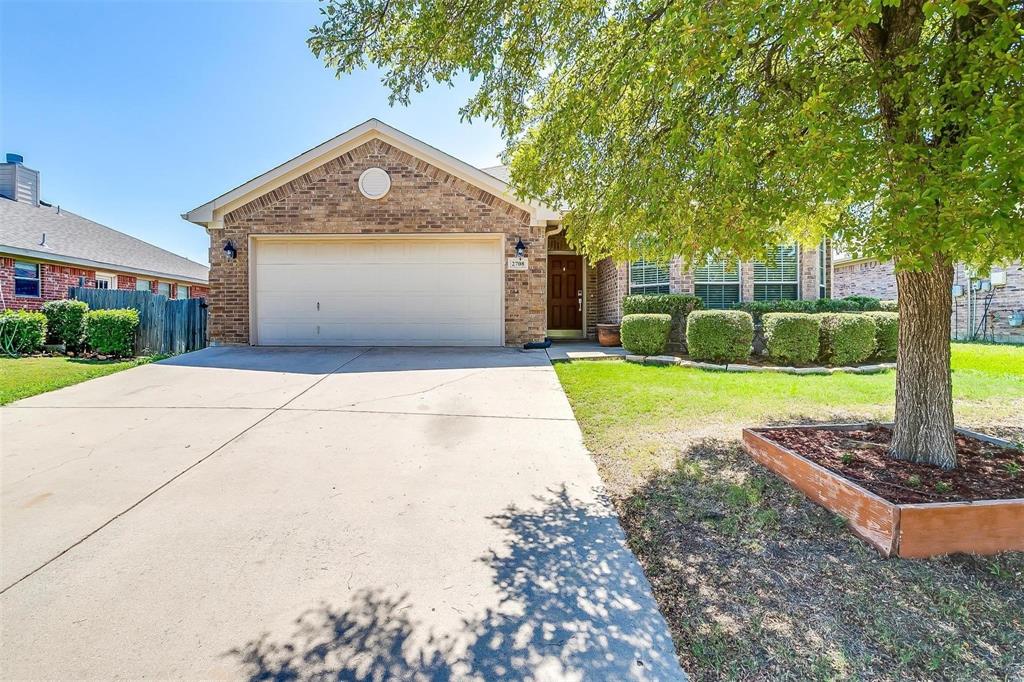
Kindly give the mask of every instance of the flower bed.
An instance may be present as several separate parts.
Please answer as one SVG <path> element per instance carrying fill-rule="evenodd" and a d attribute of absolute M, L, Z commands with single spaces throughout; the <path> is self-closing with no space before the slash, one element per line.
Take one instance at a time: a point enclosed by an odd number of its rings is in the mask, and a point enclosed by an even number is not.
<path fill-rule="evenodd" d="M 752 457 L 806 494 L 810 499 L 846 519 L 852 530 L 887 556 L 919 558 L 959 552 L 989 554 L 1024 548 L 1024 452 L 1007 442 L 958 429 L 957 447 L 960 466 L 953 470 L 893 460 L 885 453 L 892 433 L 888 425 L 854 424 L 743 429 L 743 443 Z"/>

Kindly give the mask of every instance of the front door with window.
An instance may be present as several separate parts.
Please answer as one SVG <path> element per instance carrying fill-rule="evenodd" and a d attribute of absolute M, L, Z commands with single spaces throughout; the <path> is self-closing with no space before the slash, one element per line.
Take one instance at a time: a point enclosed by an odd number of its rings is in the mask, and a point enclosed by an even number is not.
<path fill-rule="evenodd" d="M 583 285 L 584 271 L 582 255 L 548 255 L 548 330 L 556 332 L 571 332 L 583 334 Z"/>

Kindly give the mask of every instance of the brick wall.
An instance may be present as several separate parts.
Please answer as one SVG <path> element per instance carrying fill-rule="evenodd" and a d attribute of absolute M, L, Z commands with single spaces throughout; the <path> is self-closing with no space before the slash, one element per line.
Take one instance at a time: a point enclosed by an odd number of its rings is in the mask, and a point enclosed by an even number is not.
<path fill-rule="evenodd" d="M 608 258 L 597 263 L 599 298 L 597 305 L 599 322 L 617 322 L 621 319 L 622 299 L 629 293 L 628 278 L 628 267 L 626 263 L 615 264 Z M 807 300 L 819 299 L 818 247 L 801 249 L 799 273 L 799 298 Z M 669 285 L 671 293 L 693 294 L 695 289 L 692 270 L 684 269 L 681 257 L 669 260 Z M 740 280 L 740 295 L 742 301 L 754 300 L 753 262 L 746 262 L 741 265 Z M 826 265 L 826 287 L 831 289 L 832 283 L 828 281 L 829 269 L 827 260 Z"/>
<path fill-rule="evenodd" d="M 842 298 L 853 295 L 871 296 L 884 300 L 893 300 L 897 298 L 896 281 L 892 263 L 873 260 L 836 263 L 834 267 L 834 277 L 833 290 L 835 298 Z"/>
<path fill-rule="evenodd" d="M 1009 316 L 1015 312 L 1024 312 L 1024 266 L 1018 262 L 1003 268 L 993 268 L 1006 271 L 1007 284 L 1003 287 L 993 287 L 989 293 L 980 292 L 955 298 L 951 322 L 953 337 L 961 339 L 980 337 L 1001 342 L 1024 343 L 1024 327 L 1010 327 Z M 896 280 L 892 263 L 868 260 L 849 263 L 836 264 L 834 280 L 836 296 L 863 295 L 889 300 L 897 298 Z M 972 284 L 966 269 L 961 263 L 955 267 L 954 283 L 963 286 L 966 292 Z"/>
<path fill-rule="evenodd" d="M 527 212 L 377 139 L 362 145 L 226 215 L 224 229 L 212 231 L 210 252 L 209 335 L 215 343 L 249 343 L 248 235 L 271 234 L 397 234 L 504 233 L 505 256 L 513 256 L 518 238 L 525 243 L 531 268 L 525 272 L 505 271 L 505 342 L 512 345 L 543 339 L 546 331 L 546 256 L 545 227 L 531 226 Z M 382 167 L 391 175 L 391 190 L 380 200 L 366 199 L 357 188 L 358 177 L 366 168 Z M 222 244 L 229 238 L 238 250 L 234 261 L 225 257 Z"/>
<path fill-rule="evenodd" d="M 74 286 L 96 287 L 96 271 L 73 266 L 54 263 L 40 263 L 41 297 L 14 297 L 14 258 L 4 256 L 0 256 L 0 289 L 3 295 L 3 308 L 12 309 L 39 310 L 46 301 L 65 299 L 67 295 L 68 288 Z M 112 273 L 117 275 L 117 288 L 123 290 L 135 290 L 137 276 L 125 273 Z M 207 297 L 208 287 L 194 285 L 190 297 Z M 156 294 L 156 280 L 151 288 Z M 30 260 L 20 258 L 16 260 Z"/>

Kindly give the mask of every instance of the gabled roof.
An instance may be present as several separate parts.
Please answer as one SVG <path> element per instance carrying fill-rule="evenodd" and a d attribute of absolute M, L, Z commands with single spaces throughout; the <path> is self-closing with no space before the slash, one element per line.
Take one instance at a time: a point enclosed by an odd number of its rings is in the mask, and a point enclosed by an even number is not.
<path fill-rule="evenodd" d="M 545 224 L 549 221 L 558 221 L 562 217 L 559 213 L 539 203 L 526 201 L 515 196 L 507 182 L 435 148 L 376 119 L 370 119 L 315 147 L 182 215 L 188 221 L 208 227 L 220 227 L 226 214 L 369 141 L 377 139 L 427 162 L 528 212 L 534 224 Z"/>
<path fill-rule="evenodd" d="M 504 165 L 499 165 L 495 166 L 482 168 L 483 171 L 507 184 L 510 182 L 510 171 L 508 166 Z"/>
<path fill-rule="evenodd" d="M 45 205 L 37 206 L 0 197 L 0 253 L 71 264 L 92 269 L 105 269 L 161 278 L 207 284 L 209 269 L 203 265 L 63 209 Z"/>

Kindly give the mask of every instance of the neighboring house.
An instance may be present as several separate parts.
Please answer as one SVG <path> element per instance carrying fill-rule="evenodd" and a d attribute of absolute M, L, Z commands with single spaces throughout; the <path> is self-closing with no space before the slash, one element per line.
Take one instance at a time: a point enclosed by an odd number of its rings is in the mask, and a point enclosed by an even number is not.
<path fill-rule="evenodd" d="M 66 298 L 70 286 L 144 290 L 174 298 L 206 297 L 208 290 L 208 267 L 40 200 L 39 172 L 25 167 L 20 156 L 8 154 L 6 163 L 0 164 L 0 309 L 38 309 L 47 301 Z"/>
<path fill-rule="evenodd" d="M 1024 343 L 1024 328 L 1020 319 L 1024 314 L 1024 267 L 1019 261 L 1004 267 L 995 267 L 984 277 L 973 274 L 961 263 L 955 267 L 953 293 L 954 306 L 951 312 L 952 336 L 958 339 L 986 339 L 999 342 Z M 868 258 L 836 257 L 834 264 L 834 288 L 836 297 L 855 295 L 873 296 L 885 300 L 897 299 L 896 279 L 892 263 Z"/>
<path fill-rule="evenodd" d="M 700 295 L 710 308 L 753 299 L 812 298 L 828 295 L 830 264 L 827 250 L 780 248 L 772 265 L 711 263 L 693 272 L 684 271 L 677 259 L 666 266 L 640 261 L 617 264 L 608 258 L 592 264 L 572 250 L 561 233 L 561 213 L 546 206 L 520 199 L 510 189 L 504 167 L 477 169 L 373 118 L 183 215 L 187 220 L 206 227 L 211 239 L 209 339 L 214 343 L 268 345 L 517 345 L 549 336 L 576 337 L 593 336 L 596 323 L 620 321 L 623 297 L 630 293 L 679 292 Z"/>

